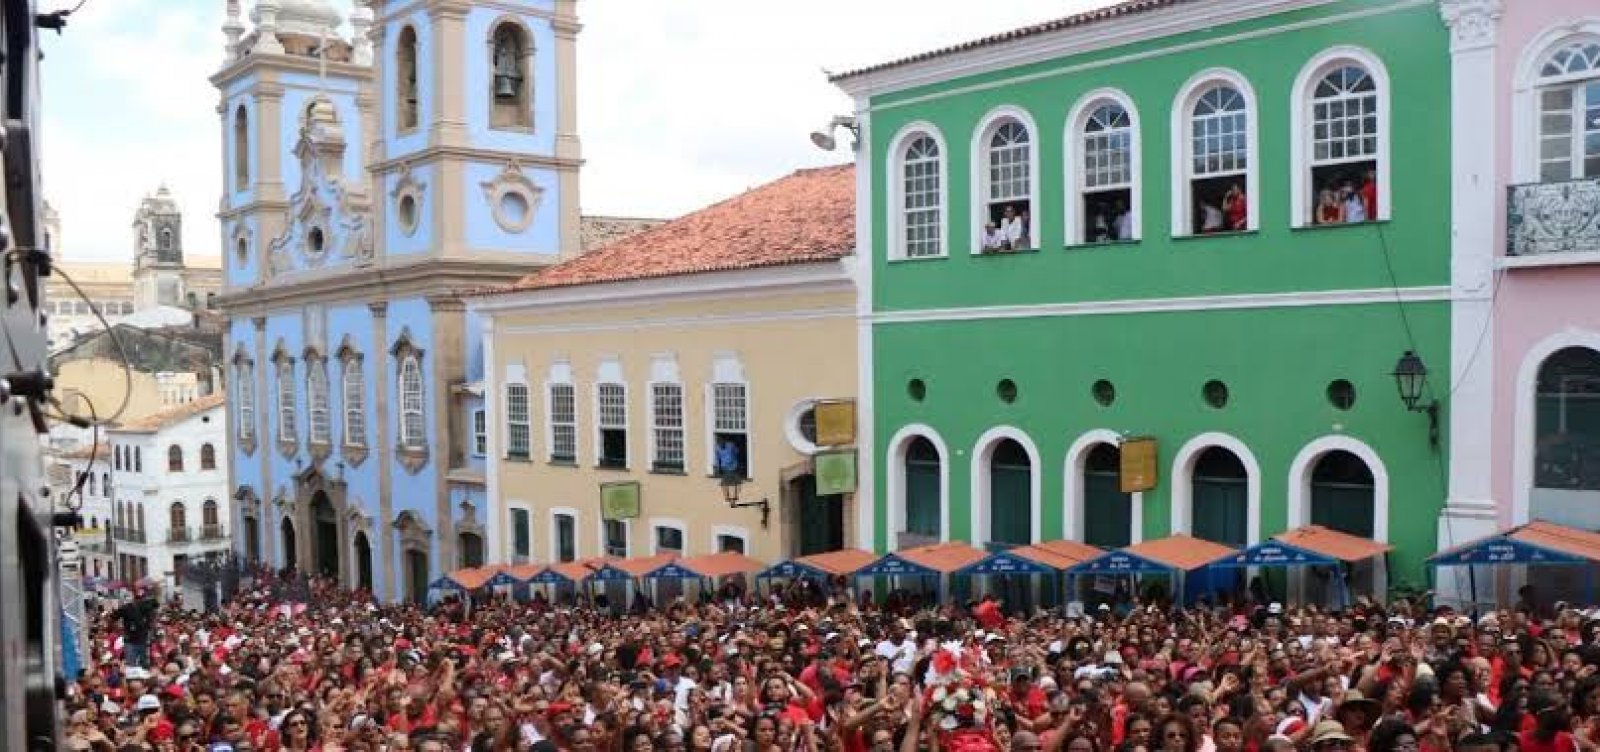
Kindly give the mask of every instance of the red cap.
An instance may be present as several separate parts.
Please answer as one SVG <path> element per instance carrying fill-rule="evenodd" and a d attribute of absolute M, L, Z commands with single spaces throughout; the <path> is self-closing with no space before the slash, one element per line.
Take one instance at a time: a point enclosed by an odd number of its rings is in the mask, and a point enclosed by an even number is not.
<path fill-rule="evenodd" d="M 411 641 L 406 638 L 401 638 L 395 641 L 394 646 L 396 649 L 403 650 L 410 649 L 412 645 Z"/>
<path fill-rule="evenodd" d="M 182 685 L 178 684 L 171 684 L 164 690 L 167 695 L 173 698 L 182 698 L 184 695 L 184 689 Z"/>
<path fill-rule="evenodd" d="M 662 659 L 661 663 L 663 667 L 673 667 L 682 665 L 682 660 L 675 654 L 669 654 Z"/>

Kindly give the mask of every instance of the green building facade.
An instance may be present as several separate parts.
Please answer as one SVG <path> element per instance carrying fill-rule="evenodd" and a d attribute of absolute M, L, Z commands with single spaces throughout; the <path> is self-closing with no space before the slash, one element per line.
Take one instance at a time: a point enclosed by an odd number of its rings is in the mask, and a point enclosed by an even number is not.
<path fill-rule="evenodd" d="M 1181 531 L 1240 546 L 1312 521 L 1392 543 L 1389 583 L 1420 583 L 1447 492 L 1446 442 L 1430 442 L 1430 414 L 1406 406 L 1392 374 L 1403 353 L 1414 350 L 1433 374 L 1418 406 L 1447 401 L 1450 347 L 1450 64 L 1448 35 L 1435 3 L 1410 0 L 1144 0 L 834 77 L 856 103 L 864 415 L 863 542 L 881 551 L 938 538 L 1000 546 L 1066 537 L 1112 547 Z M 1119 491 L 1120 443 L 1135 436 L 1156 440 L 1158 479 L 1148 492 Z"/>

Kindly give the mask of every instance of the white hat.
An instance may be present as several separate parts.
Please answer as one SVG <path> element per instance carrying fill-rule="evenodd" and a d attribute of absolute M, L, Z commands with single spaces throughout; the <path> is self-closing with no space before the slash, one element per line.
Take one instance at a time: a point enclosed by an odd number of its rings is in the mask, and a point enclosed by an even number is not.
<path fill-rule="evenodd" d="M 139 666 L 126 668 L 123 675 L 126 680 L 148 681 L 151 675 L 149 671 Z"/>
<path fill-rule="evenodd" d="M 104 713 L 113 715 L 121 713 L 121 708 L 116 702 L 109 699 L 104 700 L 100 706 L 100 711 Z"/>
<path fill-rule="evenodd" d="M 1277 602 L 1273 602 L 1268 606 L 1267 611 L 1269 614 L 1278 615 L 1283 613 L 1283 607 L 1281 603 Z"/>
<path fill-rule="evenodd" d="M 996 633 L 991 633 L 984 637 L 984 642 L 987 643 L 998 641 L 1004 641 L 1004 637 Z"/>
<path fill-rule="evenodd" d="M 587 652 L 590 657 L 598 656 L 603 653 L 604 649 L 603 645 L 599 642 L 593 642 L 587 647 Z"/>
<path fill-rule="evenodd" d="M 135 710 L 141 712 L 155 710 L 160 710 L 161 704 L 158 698 L 152 694 L 145 694 L 138 699 L 135 706 Z"/>

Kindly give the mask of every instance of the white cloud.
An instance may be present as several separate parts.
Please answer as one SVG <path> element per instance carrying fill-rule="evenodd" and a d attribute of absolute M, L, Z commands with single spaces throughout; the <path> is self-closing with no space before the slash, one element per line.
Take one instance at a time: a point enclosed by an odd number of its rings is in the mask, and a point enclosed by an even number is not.
<path fill-rule="evenodd" d="M 847 152 L 823 153 L 808 143 L 808 132 L 851 107 L 849 101 L 825 80 L 823 69 L 846 70 L 1100 5 L 1110 0 L 1017 0 L 983 5 L 962 0 L 814 0 L 803 4 L 743 0 L 583 0 L 577 4 L 585 29 L 579 38 L 579 124 L 587 160 L 582 179 L 584 212 L 666 216 L 681 214 L 802 167 L 845 161 Z M 185 246 L 191 254 L 217 254 L 218 236 L 214 214 L 222 186 L 217 97 L 207 79 L 222 62 L 221 0 L 90 0 L 61 38 L 46 36 L 44 61 L 45 177 L 47 194 L 63 215 L 66 254 L 71 258 L 129 258 L 129 222 L 140 198 L 165 180 L 186 210 Z"/>

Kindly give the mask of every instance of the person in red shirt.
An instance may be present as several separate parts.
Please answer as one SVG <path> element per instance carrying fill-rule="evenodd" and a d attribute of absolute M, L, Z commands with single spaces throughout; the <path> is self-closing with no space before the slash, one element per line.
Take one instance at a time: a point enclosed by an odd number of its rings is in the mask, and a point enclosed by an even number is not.
<path fill-rule="evenodd" d="M 1011 673 L 1011 683 L 1008 693 L 1008 699 L 1013 709 L 1019 728 L 1040 731 L 1048 724 L 1049 703 L 1045 693 L 1034 682 L 1030 672 L 1026 669 L 1014 669 Z"/>
<path fill-rule="evenodd" d="M 1378 191 L 1375 171 L 1369 169 L 1365 174 L 1363 184 L 1359 190 L 1360 196 L 1365 206 L 1367 219 L 1378 219 L 1377 211 Z"/>
<path fill-rule="evenodd" d="M 1004 625 L 1005 619 L 1001 612 L 1001 603 L 991 594 L 986 594 L 978 605 L 973 609 L 973 616 L 984 630 L 995 630 Z"/>

